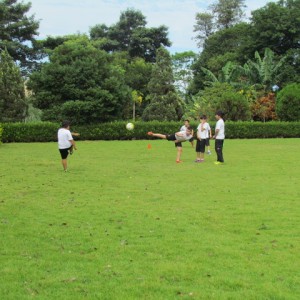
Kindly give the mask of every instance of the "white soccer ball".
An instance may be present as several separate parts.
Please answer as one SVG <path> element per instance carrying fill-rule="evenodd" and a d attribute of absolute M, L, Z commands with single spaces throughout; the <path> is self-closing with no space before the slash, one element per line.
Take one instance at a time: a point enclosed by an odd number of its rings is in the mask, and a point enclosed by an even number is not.
<path fill-rule="evenodd" d="M 133 130 L 134 128 L 134 124 L 132 123 L 127 123 L 126 128 L 128 130 Z"/>

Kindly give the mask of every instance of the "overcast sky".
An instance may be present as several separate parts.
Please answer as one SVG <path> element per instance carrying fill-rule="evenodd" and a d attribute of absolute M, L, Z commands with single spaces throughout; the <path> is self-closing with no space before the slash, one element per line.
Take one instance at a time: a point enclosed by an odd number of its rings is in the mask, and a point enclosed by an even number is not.
<path fill-rule="evenodd" d="M 141 11 L 146 18 L 147 23 L 146 27 L 156 27 L 163 25 L 168 26 L 169 37 L 173 46 L 169 49 L 172 53 L 177 52 L 190 51 L 199 52 L 194 39 L 195 34 L 193 30 L 195 23 L 195 15 L 199 12 L 205 12 L 208 6 L 217 1 L 203 0 L 142 0 L 138 1 L 130 0 L 29 0 L 32 4 L 29 14 L 35 14 L 35 19 L 40 20 L 39 37 L 44 38 L 48 36 L 55 36 L 79 33 L 89 33 L 89 29 L 97 24 L 105 24 L 109 27 L 119 21 L 120 13 L 129 8 L 133 8 Z M 262 7 L 269 2 L 277 2 L 272 0 L 245 0 L 246 7 L 245 11 L 248 17 L 251 11 Z"/>

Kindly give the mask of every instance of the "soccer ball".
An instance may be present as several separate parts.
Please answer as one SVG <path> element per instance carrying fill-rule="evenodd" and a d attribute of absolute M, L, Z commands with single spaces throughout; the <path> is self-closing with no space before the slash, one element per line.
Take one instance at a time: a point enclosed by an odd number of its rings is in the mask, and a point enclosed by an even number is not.
<path fill-rule="evenodd" d="M 133 130 L 134 128 L 134 124 L 132 123 L 127 123 L 126 128 L 128 130 Z"/>

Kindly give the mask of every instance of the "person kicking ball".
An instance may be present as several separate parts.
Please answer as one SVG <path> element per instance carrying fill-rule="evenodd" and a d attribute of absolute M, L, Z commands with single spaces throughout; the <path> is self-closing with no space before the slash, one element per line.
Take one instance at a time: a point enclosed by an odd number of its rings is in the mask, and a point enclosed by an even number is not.
<path fill-rule="evenodd" d="M 182 142 L 188 141 L 193 137 L 192 134 L 192 129 L 189 125 L 189 127 L 187 127 L 185 131 L 180 131 L 170 135 L 150 132 L 148 132 L 148 135 L 151 136 L 159 138 L 168 140 L 169 141 L 173 141 L 175 144 L 175 146 L 177 149 L 176 163 L 181 163 L 182 161 L 180 160 L 182 152 Z"/>
<path fill-rule="evenodd" d="M 62 161 L 62 165 L 65 172 L 67 172 L 67 159 L 68 155 L 73 153 L 73 149 L 77 150 L 75 142 L 70 131 L 70 123 L 67 121 L 63 121 L 61 127 L 58 131 L 58 135 L 57 133 L 58 139 L 58 146 Z"/>

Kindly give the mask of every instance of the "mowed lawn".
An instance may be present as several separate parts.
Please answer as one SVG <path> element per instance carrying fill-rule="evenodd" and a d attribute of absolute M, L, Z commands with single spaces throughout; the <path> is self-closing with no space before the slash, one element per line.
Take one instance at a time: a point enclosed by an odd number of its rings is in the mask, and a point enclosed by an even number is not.
<path fill-rule="evenodd" d="M 300 299 L 300 207 L 300 139 L 262 139 L 258 140 L 226 140 L 224 146 L 225 165 L 214 165 L 215 153 L 206 157 L 206 162 L 199 164 L 194 163 L 195 150 L 185 142 L 181 165 L 175 163 L 176 150 L 172 142 L 160 140 L 148 141 L 78 141 L 78 149 L 69 159 L 69 173 L 63 173 L 56 143 L 4 144 L 0 145 L 0 299 L 195 299 Z"/>

